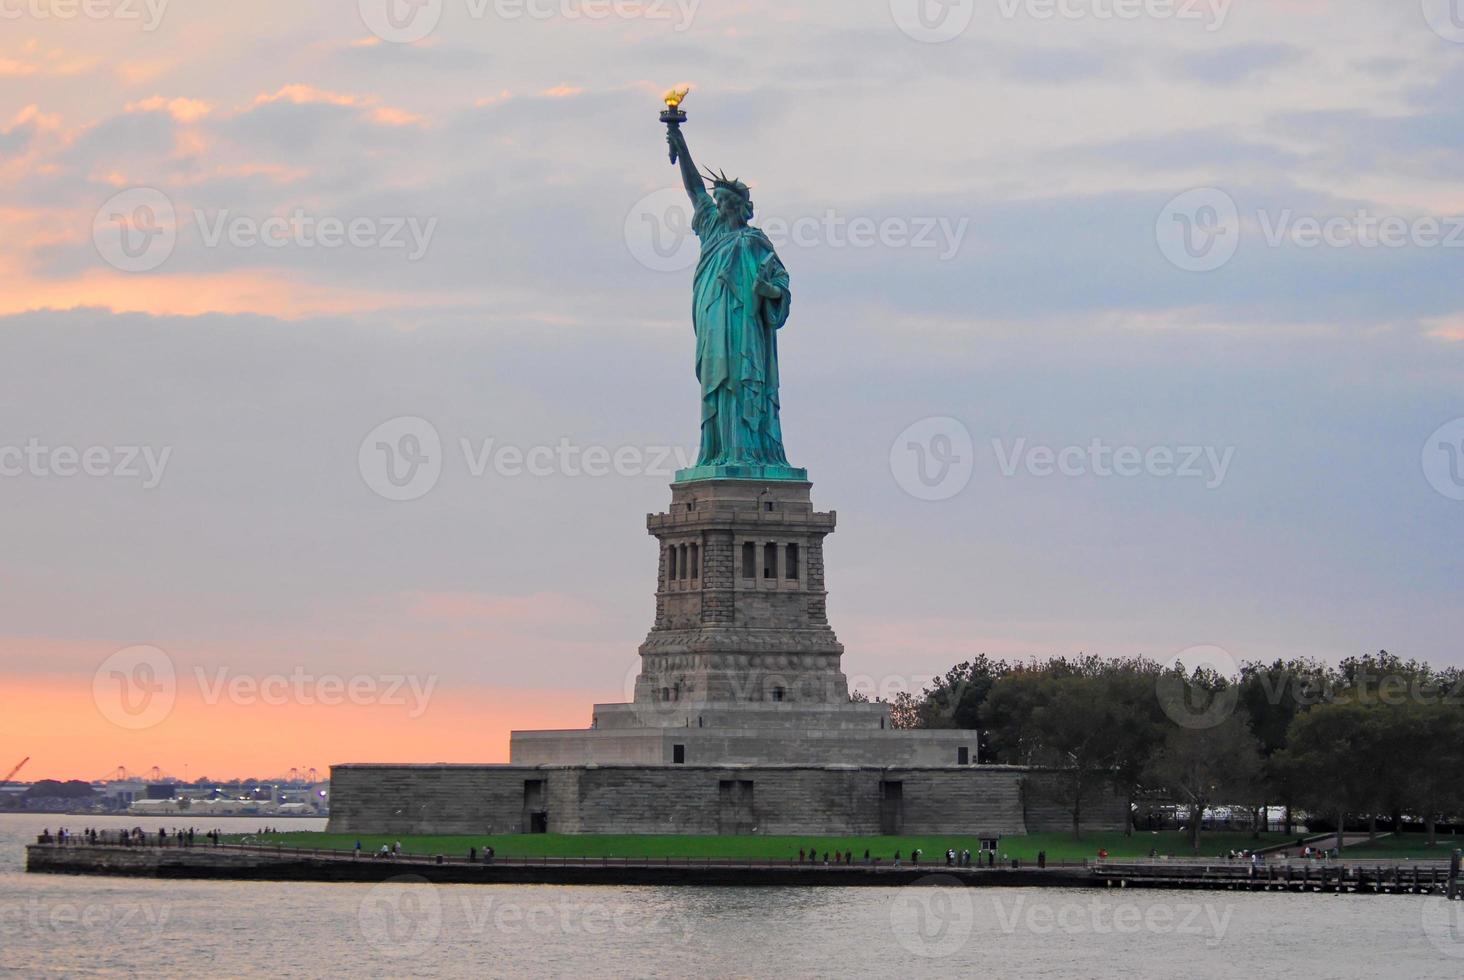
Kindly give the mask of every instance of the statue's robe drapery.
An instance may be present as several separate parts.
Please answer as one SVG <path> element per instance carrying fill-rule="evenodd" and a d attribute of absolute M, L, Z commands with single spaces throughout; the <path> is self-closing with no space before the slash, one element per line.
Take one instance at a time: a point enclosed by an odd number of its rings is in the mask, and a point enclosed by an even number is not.
<path fill-rule="evenodd" d="M 702 437 L 699 465 L 787 465 L 780 422 L 777 332 L 787 321 L 790 309 L 789 276 L 765 233 L 751 226 L 734 227 L 719 212 L 710 197 L 701 198 L 696 208 L 693 227 L 701 242 L 701 255 L 694 284 L 694 323 L 697 341 L 697 375 L 702 387 Z M 782 296 L 775 300 L 758 295 L 756 288 L 760 270 L 764 279 L 782 288 Z"/>

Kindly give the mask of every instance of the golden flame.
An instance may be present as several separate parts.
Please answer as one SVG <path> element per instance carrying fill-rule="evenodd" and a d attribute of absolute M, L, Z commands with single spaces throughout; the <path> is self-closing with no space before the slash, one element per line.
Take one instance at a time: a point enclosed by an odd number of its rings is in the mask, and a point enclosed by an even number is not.
<path fill-rule="evenodd" d="M 687 86 L 677 89 L 673 89 L 667 92 L 664 97 L 664 101 L 668 108 L 673 110 L 677 110 L 689 93 L 691 87 Z"/>

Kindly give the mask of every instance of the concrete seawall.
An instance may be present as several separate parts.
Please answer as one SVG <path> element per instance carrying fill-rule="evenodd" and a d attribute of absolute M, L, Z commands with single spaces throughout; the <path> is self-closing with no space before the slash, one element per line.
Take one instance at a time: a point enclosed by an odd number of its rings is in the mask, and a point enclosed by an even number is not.
<path fill-rule="evenodd" d="M 958 869 L 936 865 L 891 867 L 801 865 L 711 861 L 644 861 L 615 859 L 554 862 L 523 862 L 500 859 L 491 864 L 412 858 L 382 860 L 344 855 L 319 856 L 306 851 L 198 847 L 176 848 L 105 846 L 61 846 L 34 844 L 27 846 L 27 872 L 157 878 L 377 883 L 411 875 L 434 883 L 505 884 L 787 887 L 953 885 L 1088 887 L 1096 883 L 1089 870 L 1081 867 L 1041 869 Z"/>
<path fill-rule="evenodd" d="M 376 883 L 408 877 L 440 884 L 524 884 L 619 886 L 830 887 L 966 886 L 975 887 L 1145 888 L 1311 893 L 1438 894 L 1464 898 L 1457 872 L 1445 864 L 1422 862 L 1323 864 L 1312 862 L 1266 864 L 1254 869 L 1244 862 L 1165 861 L 1111 863 L 1040 868 L 949 868 L 939 864 L 870 867 L 714 860 L 608 859 L 497 860 L 491 864 L 413 856 L 390 860 L 352 857 L 350 853 L 233 846 L 174 847 L 34 844 L 27 847 L 27 872 L 157 878 Z"/>

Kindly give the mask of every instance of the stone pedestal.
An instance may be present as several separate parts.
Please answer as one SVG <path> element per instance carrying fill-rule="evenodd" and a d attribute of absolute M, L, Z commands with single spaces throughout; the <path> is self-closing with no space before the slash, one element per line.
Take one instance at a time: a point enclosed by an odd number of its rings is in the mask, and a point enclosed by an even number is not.
<path fill-rule="evenodd" d="M 807 481 L 712 479 L 674 484 L 670 510 L 648 516 L 647 527 L 658 544 L 655 623 L 640 650 L 642 662 L 631 703 L 595 705 L 592 730 L 514 732 L 510 757 L 518 765 L 764 765 L 969 766 L 978 762 L 977 735 L 970 731 L 894 731 L 887 704 L 851 702 L 842 663 L 844 651 L 828 621 L 823 542 L 836 528 L 836 513 L 815 511 Z"/>
<path fill-rule="evenodd" d="M 640 650 L 643 670 L 635 686 L 634 704 L 675 715 L 674 704 L 693 703 L 728 710 L 738 707 L 787 711 L 795 706 L 850 706 L 847 679 L 840 669 L 843 649 L 827 619 L 823 540 L 835 529 L 837 515 L 813 510 L 810 483 L 715 480 L 674 485 L 670 512 L 648 516 L 648 529 L 660 544 L 655 624 Z"/>

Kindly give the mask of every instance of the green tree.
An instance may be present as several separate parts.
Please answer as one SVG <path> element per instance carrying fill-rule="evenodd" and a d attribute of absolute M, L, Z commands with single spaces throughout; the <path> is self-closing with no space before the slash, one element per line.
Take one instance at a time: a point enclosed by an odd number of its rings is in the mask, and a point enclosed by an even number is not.
<path fill-rule="evenodd" d="M 1146 773 L 1154 784 L 1162 787 L 1186 808 L 1192 853 L 1199 854 L 1201 826 L 1205 810 L 1213 804 L 1251 802 L 1259 795 L 1263 766 L 1259 743 L 1251 732 L 1248 718 L 1241 710 L 1212 727 L 1188 728 L 1175 724 L 1168 727 Z"/>
<path fill-rule="evenodd" d="M 1098 675 L 1104 698 L 1114 710 L 1114 722 L 1109 734 L 1113 741 L 1113 777 L 1116 788 L 1127 800 L 1129 817 L 1125 825 L 1125 833 L 1131 836 L 1133 829 L 1132 815 L 1135 802 L 1145 782 L 1146 772 L 1155 753 L 1163 742 L 1167 722 L 1156 694 L 1159 666 L 1153 662 L 1136 658 L 1107 662 Z"/>
<path fill-rule="evenodd" d="M 1338 848 L 1343 846 L 1346 819 L 1349 813 L 1371 812 L 1378 800 L 1374 752 L 1378 730 L 1369 708 L 1353 702 L 1339 701 L 1317 706 L 1296 718 L 1288 734 L 1288 747 L 1277 754 L 1276 761 L 1305 805 L 1317 812 L 1335 814 L 1338 822 Z"/>
<path fill-rule="evenodd" d="M 981 710 L 997 680 L 1010 671 L 1010 665 L 1003 661 L 996 661 L 983 654 L 972 660 L 956 665 L 924 691 L 920 703 L 921 727 L 981 730 Z M 983 743 L 986 733 L 982 732 Z"/>
<path fill-rule="evenodd" d="M 1298 658 L 1289 661 L 1277 660 L 1268 665 L 1254 662 L 1243 665 L 1238 683 L 1238 704 L 1245 712 L 1265 763 L 1264 786 L 1268 787 L 1270 799 L 1259 800 L 1259 808 L 1263 813 L 1269 803 L 1279 803 L 1285 810 L 1285 834 L 1292 833 L 1295 791 L 1286 774 L 1272 762 L 1277 753 L 1286 748 L 1289 729 L 1298 715 L 1324 700 L 1336 684 L 1336 675 L 1325 665 L 1313 660 Z"/>
<path fill-rule="evenodd" d="M 986 757 L 992 762 L 1011 765 L 1031 765 L 1042 748 L 1042 742 L 1035 723 L 1035 714 L 1050 699 L 1052 678 L 1048 668 L 1034 663 L 1016 666 L 994 684 L 981 709 L 982 728 L 987 734 L 988 751 Z"/>
<path fill-rule="evenodd" d="M 919 703 L 910 692 L 902 691 L 897 694 L 891 704 L 891 725 L 898 730 L 907 730 L 921 727 L 921 715 Z"/>
<path fill-rule="evenodd" d="M 1394 713 L 1383 751 L 1400 770 L 1400 797 L 1408 807 L 1424 819 L 1430 846 L 1438 844 L 1437 824 L 1440 817 L 1464 808 L 1464 711 L 1451 703 L 1413 704 Z"/>
<path fill-rule="evenodd" d="M 1117 725 L 1121 709 L 1103 698 L 1104 686 L 1100 678 L 1088 676 L 1063 676 L 1050 681 L 1045 702 L 1033 712 L 1031 722 L 1037 745 L 1034 752 L 1038 764 L 1053 767 L 1071 813 L 1074 838 L 1081 839 L 1081 822 L 1085 804 L 1099 791 L 1111 786 L 1118 759 L 1117 747 L 1112 734 Z"/>

